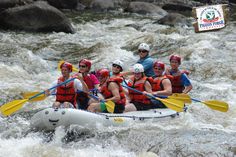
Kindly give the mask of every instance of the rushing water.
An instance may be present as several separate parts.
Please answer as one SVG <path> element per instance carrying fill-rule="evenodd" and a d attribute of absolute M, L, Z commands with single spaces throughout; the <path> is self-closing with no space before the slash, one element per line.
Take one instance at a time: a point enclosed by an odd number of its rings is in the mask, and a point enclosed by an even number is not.
<path fill-rule="evenodd" d="M 112 60 L 119 59 L 125 62 L 125 70 L 129 70 L 130 66 L 136 62 L 138 58 L 135 52 L 139 43 L 144 42 L 151 44 L 152 48 L 151 55 L 155 58 L 163 61 L 168 65 L 168 56 L 173 53 L 179 54 L 184 58 L 181 67 L 191 71 L 190 77 L 194 87 L 190 94 L 194 98 L 205 100 L 215 99 L 228 102 L 230 107 L 227 113 L 215 111 L 200 103 L 192 103 L 187 112 L 174 119 L 162 120 L 156 124 L 151 122 L 118 128 L 98 126 L 96 130 L 75 126 L 68 128 L 58 127 L 54 133 L 34 130 L 30 128 L 30 117 L 39 110 L 52 105 L 53 97 L 40 102 L 28 103 L 14 115 L 8 118 L 0 117 L 0 157 L 8 156 L 13 157 L 54 157 L 67 156 L 71 157 L 84 156 L 118 157 L 153 156 L 157 155 L 162 157 L 183 156 L 234 156 L 236 152 L 236 109 L 235 98 L 236 60 L 236 38 L 235 25 L 232 21 L 226 28 L 216 32 L 194 33 L 193 28 L 186 26 L 173 28 L 155 23 L 155 17 L 126 16 L 106 16 L 100 19 L 88 19 L 85 15 L 81 18 L 73 15 L 73 25 L 77 30 L 75 34 L 55 33 L 48 34 L 17 32 L 0 32 L 0 90 L 1 94 L 0 105 L 13 100 L 22 98 L 21 93 L 29 91 L 39 91 L 49 88 L 51 83 L 61 74 L 57 69 L 57 63 L 61 60 L 66 60 L 76 65 L 81 58 L 89 58 L 94 62 L 92 70 L 102 67 L 110 67 Z"/>

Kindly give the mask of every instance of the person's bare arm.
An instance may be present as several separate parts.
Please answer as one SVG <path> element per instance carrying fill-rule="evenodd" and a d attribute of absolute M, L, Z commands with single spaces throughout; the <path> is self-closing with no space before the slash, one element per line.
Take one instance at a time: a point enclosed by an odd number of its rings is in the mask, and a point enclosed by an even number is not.
<path fill-rule="evenodd" d="M 172 94 L 172 87 L 171 83 L 169 79 L 164 79 L 163 81 L 162 79 L 162 83 L 164 90 L 153 92 L 153 94 L 157 95 L 161 95 L 168 96 Z"/>
<path fill-rule="evenodd" d="M 115 82 L 111 82 L 108 87 L 108 91 L 109 89 L 112 93 L 113 97 L 107 99 L 104 101 L 109 101 L 110 100 L 115 102 L 120 100 L 119 87 Z"/>

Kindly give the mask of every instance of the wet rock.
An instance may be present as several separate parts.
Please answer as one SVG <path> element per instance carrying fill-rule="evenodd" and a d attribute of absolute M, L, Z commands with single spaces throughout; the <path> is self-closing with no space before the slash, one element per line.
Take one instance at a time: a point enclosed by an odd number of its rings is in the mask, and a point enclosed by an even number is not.
<path fill-rule="evenodd" d="M 189 20 L 183 15 L 178 13 L 169 13 L 169 14 L 165 16 L 159 20 L 158 19 L 157 23 L 165 25 L 174 26 L 180 26 L 187 25 L 191 25 Z"/>
<path fill-rule="evenodd" d="M 16 6 L 18 4 L 18 0 L 1 0 L 0 3 L 0 10 L 6 9 L 7 8 Z"/>
<path fill-rule="evenodd" d="M 24 5 L 30 3 L 34 2 L 32 1 L 34 0 L 0 0 L 0 11 L 8 8 L 14 7 L 18 5 Z"/>
<path fill-rule="evenodd" d="M 191 11 L 192 9 L 192 7 L 194 7 L 202 5 L 202 3 L 194 1 L 188 0 L 189 1 L 184 1 L 184 2 L 181 0 L 169 0 L 163 3 L 165 4 L 161 7 L 166 10 L 182 11 Z"/>
<path fill-rule="evenodd" d="M 131 2 L 125 10 L 126 11 L 134 13 L 145 14 L 157 14 L 163 16 L 164 16 L 168 13 L 166 11 L 159 7 L 151 3 L 143 2 Z"/>
<path fill-rule="evenodd" d="M 115 9 L 115 4 L 114 2 L 116 1 L 112 0 L 95 0 L 91 3 L 90 8 L 96 11 L 105 11 Z"/>
<path fill-rule="evenodd" d="M 49 4 L 57 8 L 62 9 L 76 9 L 79 2 L 77 1 L 79 0 L 47 0 Z"/>
<path fill-rule="evenodd" d="M 28 5 L 11 8 L 4 11 L 0 14 L 0 22 L 1 20 L 0 27 L 1 27 L 5 29 L 14 29 L 30 31 L 43 32 L 53 32 L 51 31 L 60 32 L 73 33 L 74 31 L 73 27 L 71 25 L 69 20 L 68 19 L 62 12 L 55 8 L 42 1 L 40 1 Z"/>

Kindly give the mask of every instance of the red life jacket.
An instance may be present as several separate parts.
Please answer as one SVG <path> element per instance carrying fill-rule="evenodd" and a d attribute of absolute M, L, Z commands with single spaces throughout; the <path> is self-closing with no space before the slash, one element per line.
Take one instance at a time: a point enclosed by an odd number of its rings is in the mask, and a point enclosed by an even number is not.
<path fill-rule="evenodd" d="M 158 91 L 164 90 L 164 88 L 162 82 L 164 79 L 169 79 L 167 75 L 164 75 L 164 76 L 160 78 L 156 76 L 150 77 L 149 76 L 148 80 L 150 83 L 152 87 L 152 91 L 155 91 L 153 92 Z"/>
<path fill-rule="evenodd" d="M 76 107 L 76 103 L 75 99 L 76 93 L 74 87 L 74 81 L 72 81 L 64 85 L 62 85 L 58 87 L 57 86 L 56 95 L 56 101 L 58 101 L 62 103 L 67 102 L 69 102 L 73 104 L 74 106 L 75 107 Z M 63 82 L 65 81 L 63 77 L 60 77 L 58 80 L 58 84 Z"/>
<path fill-rule="evenodd" d="M 128 89 L 129 93 L 129 98 L 130 96 L 131 101 L 138 102 L 145 104 L 150 104 L 150 100 L 146 95 L 136 92 L 132 90 Z M 136 82 L 133 76 L 128 83 L 128 86 L 142 92 L 145 91 L 145 82 L 147 81 L 147 77 L 143 77 L 140 79 L 138 85 Z M 141 83 L 140 81 L 141 79 Z"/>
<path fill-rule="evenodd" d="M 171 75 L 172 77 L 172 79 L 170 79 L 172 86 L 172 93 L 182 93 L 185 87 L 184 86 L 182 83 L 181 79 L 181 75 L 185 73 L 187 75 L 191 74 L 190 73 L 189 71 L 185 70 L 180 70 L 179 74 L 175 76 Z"/>
<path fill-rule="evenodd" d="M 123 91 L 123 89 L 121 85 L 119 84 L 124 80 L 120 77 L 112 77 L 114 78 L 109 78 L 109 79 L 105 84 L 101 86 L 101 92 L 105 99 L 107 99 L 113 97 L 112 93 L 108 88 L 109 83 L 114 82 L 116 82 L 118 84 L 119 88 L 119 90 L 120 100 L 119 100 L 116 102 L 114 103 L 121 105 L 125 105 L 126 100 L 125 95 Z"/>
<path fill-rule="evenodd" d="M 95 88 L 95 86 L 91 78 L 89 77 L 92 75 L 89 74 L 85 76 L 83 76 L 84 81 L 88 87 L 89 91 L 90 90 Z M 78 73 L 75 74 L 71 77 L 76 78 L 78 77 Z"/>
<path fill-rule="evenodd" d="M 183 74 L 181 71 L 181 74 L 176 76 L 173 76 L 173 79 L 171 80 L 172 86 L 172 93 L 182 93 L 185 87 L 184 86 L 182 83 L 181 79 L 181 75 Z"/>

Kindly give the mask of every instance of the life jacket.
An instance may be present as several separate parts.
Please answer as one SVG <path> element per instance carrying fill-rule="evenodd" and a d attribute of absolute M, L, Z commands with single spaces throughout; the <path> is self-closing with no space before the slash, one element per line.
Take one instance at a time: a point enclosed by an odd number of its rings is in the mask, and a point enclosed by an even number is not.
<path fill-rule="evenodd" d="M 76 107 L 76 103 L 75 99 L 76 93 L 74 87 L 74 81 L 72 81 L 64 85 L 62 85 L 58 87 L 57 86 L 56 95 L 56 101 L 59 101 L 60 103 L 69 102 L 73 104 L 74 106 L 75 107 Z M 63 82 L 65 81 L 63 77 L 59 77 L 61 78 L 58 78 L 58 84 Z"/>
<path fill-rule="evenodd" d="M 96 88 L 95 87 L 93 83 L 93 82 L 90 77 L 92 75 L 89 74 L 85 76 L 83 76 L 84 81 L 88 87 L 89 90 Z M 75 74 L 71 77 L 76 78 L 78 77 L 78 73 Z"/>
<path fill-rule="evenodd" d="M 129 98 L 130 96 L 131 101 L 138 102 L 145 104 L 150 104 L 150 99 L 145 95 L 134 91 L 130 89 L 128 89 L 129 93 Z M 139 81 L 138 79 L 139 83 L 136 83 L 135 79 L 134 78 L 133 76 L 128 83 L 128 86 L 137 90 L 141 92 L 145 91 L 145 82 L 147 81 L 147 77 L 146 76 L 142 77 Z"/>
<path fill-rule="evenodd" d="M 110 76 L 110 78 L 118 77 L 122 79 L 122 83 L 125 79 L 124 77 L 120 72 L 119 74 L 115 74 L 111 73 Z"/>
<path fill-rule="evenodd" d="M 170 80 L 174 77 L 170 75 L 164 75 L 163 77 L 159 78 L 156 76 L 149 77 L 148 80 L 150 83 L 152 87 L 152 91 L 159 91 L 164 90 L 164 88 L 162 82 L 164 79 L 170 79 Z"/>
<path fill-rule="evenodd" d="M 181 79 L 181 75 L 184 74 L 188 75 L 191 73 L 187 70 L 180 70 L 179 74 L 180 72 L 180 74 L 176 76 L 172 75 L 171 74 L 172 78 L 173 79 L 169 79 L 171 80 L 172 88 L 172 93 L 182 93 L 185 87 L 184 86 L 182 83 Z"/>
<path fill-rule="evenodd" d="M 171 79 L 172 89 L 172 93 L 182 93 L 185 87 L 184 86 L 182 83 L 181 79 L 181 75 L 185 73 L 181 71 L 180 70 L 180 75 L 174 76 L 172 75 L 173 78 Z"/>
<path fill-rule="evenodd" d="M 113 78 L 109 78 L 109 79 L 103 86 L 102 84 L 100 91 L 101 89 L 101 93 L 104 97 L 106 99 L 113 97 L 112 93 L 108 88 L 109 83 L 114 82 L 116 82 L 118 84 L 119 88 L 119 90 L 120 100 L 119 100 L 116 102 L 115 103 L 119 105 L 125 105 L 126 100 L 125 95 L 123 91 L 123 89 L 121 85 L 119 84 L 124 80 L 120 77 L 111 77 Z"/>

